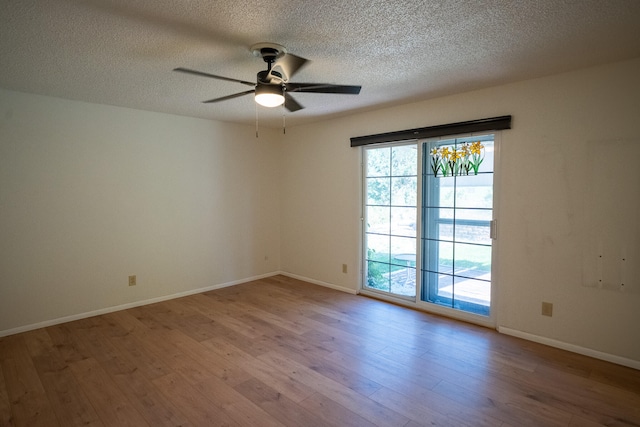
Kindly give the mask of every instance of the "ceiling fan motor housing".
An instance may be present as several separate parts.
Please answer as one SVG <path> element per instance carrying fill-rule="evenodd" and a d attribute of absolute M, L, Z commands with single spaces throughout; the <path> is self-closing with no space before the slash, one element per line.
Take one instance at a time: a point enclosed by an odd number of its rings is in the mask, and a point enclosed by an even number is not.
<path fill-rule="evenodd" d="M 270 64 L 272 64 L 277 59 L 279 55 L 279 51 L 277 49 L 271 48 L 263 48 L 259 51 L 264 61 Z"/>

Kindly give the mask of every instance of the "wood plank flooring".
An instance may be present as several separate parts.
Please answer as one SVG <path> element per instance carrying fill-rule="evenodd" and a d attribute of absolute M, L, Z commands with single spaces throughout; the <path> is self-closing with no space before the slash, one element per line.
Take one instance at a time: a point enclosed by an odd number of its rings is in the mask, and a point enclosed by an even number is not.
<path fill-rule="evenodd" d="M 506 336 L 495 331 L 415 311 L 364 297 L 346 294 L 282 276 L 277 276 L 236 286 L 0 338 L 0 426 L 409 426 L 640 426 L 640 371 Z"/>

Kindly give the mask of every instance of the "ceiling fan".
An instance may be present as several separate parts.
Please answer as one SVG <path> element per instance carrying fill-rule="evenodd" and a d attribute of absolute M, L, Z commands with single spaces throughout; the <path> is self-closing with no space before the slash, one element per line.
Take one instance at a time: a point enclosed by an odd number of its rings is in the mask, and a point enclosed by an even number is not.
<path fill-rule="evenodd" d="M 253 89 L 226 96 L 203 101 L 205 103 L 213 103 L 232 99 L 253 93 L 255 93 L 255 100 L 258 104 L 268 107 L 274 107 L 284 104 L 285 108 L 291 112 L 297 111 L 303 108 L 289 93 L 296 92 L 346 94 L 358 95 L 362 86 L 342 85 L 337 85 L 325 83 L 293 83 L 288 80 L 307 63 L 307 59 L 288 53 L 284 46 L 273 43 L 259 43 L 249 47 L 255 56 L 260 56 L 267 63 L 268 68 L 257 73 L 257 82 L 251 82 L 212 74 L 180 67 L 173 71 L 239 83 L 253 87 Z"/>

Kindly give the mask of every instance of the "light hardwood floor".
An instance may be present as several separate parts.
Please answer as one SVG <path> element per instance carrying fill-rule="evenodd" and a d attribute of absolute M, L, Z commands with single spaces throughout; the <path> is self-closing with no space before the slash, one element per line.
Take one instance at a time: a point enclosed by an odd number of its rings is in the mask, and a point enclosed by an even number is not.
<path fill-rule="evenodd" d="M 500 334 L 495 331 L 415 311 L 365 297 L 350 295 L 277 275 L 268 279 L 0 338 L 0 426 L 305 426 L 581 426 L 640 426 L 640 371 L 593 359 Z"/>

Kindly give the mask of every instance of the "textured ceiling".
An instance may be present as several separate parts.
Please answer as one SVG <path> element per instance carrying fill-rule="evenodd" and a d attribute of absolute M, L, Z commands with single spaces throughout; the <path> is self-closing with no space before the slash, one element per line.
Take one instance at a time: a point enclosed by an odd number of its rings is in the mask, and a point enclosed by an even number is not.
<path fill-rule="evenodd" d="M 341 114 L 436 97 L 640 56 L 640 0 L 439 0 L 344 0 L 340 1 L 228 0 L 0 0 L 0 88 L 84 101 L 232 122 L 255 123 L 256 109 L 251 95 L 215 104 L 201 104 L 205 100 L 248 90 L 241 84 L 176 73 L 172 68 L 183 67 L 254 82 L 256 74 L 267 65 L 250 53 L 249 46 L 258 42 L 274 42 L 286 46 L 289 52 L 311 60 L 291 81 L 362 85 L 361 95 L 299 93 L 294 97 L 305 109 L 285 115 L 288 126 Z M 283 109 L 258 108 L 261 126 L 281 127 Z"/>

